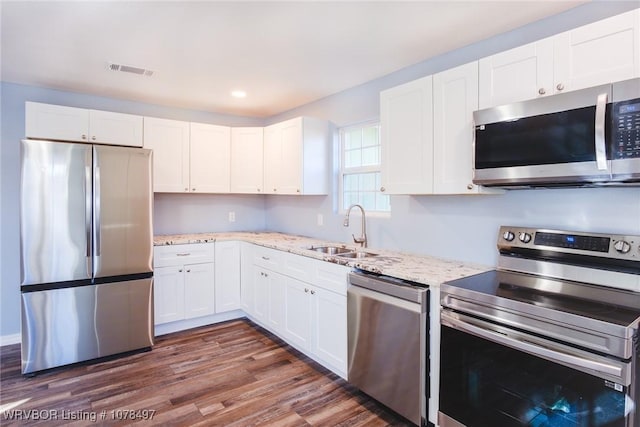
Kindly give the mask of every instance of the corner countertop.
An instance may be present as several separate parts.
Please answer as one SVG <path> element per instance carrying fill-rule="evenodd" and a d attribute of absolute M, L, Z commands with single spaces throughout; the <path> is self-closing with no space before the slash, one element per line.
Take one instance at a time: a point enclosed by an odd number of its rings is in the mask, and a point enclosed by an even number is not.
<path fill-rule="evenodd" d="M 312 246 L 336 246 L 347 247 L 355 249 L 354 245 L 332 242 L 303 236 L 272 232 L 222 232 L 176 235 L 159 235 L 154 237 L 154 246 L 202 243 L 213 243 L 217 241 L 242 241 L 295 254 L 356 268 L 367 271 L 416 282 L 431 286 L 438 286 L 444 282 L 484 272 L 494 268 L 489 266 L 439 258 L 430 256 L 412 254 L 367 247 L 366 251 L 378 254 L 378 256 L 359 259 L 351 259 L 321 253 L 307 249 Z"/>

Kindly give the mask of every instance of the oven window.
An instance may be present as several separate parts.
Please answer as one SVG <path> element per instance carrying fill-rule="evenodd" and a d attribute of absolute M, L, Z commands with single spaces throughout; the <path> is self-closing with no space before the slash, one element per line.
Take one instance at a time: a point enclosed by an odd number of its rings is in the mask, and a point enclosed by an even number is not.
<path fill-rule="evenodd" d="M 440 411 L 469 427 L 503 426 L 560 427 L 625 427 L 625 393 L 608 387 L 603 379 L 485 340 L 443 325 L 441 340 Z"/>
<path fill-rule="evenodd" d="M 523 118 L 517 120 L 495 123 L 484 125 L 484 129 L 476 129 L 475 156 L 475 169 L 553 164 L 595 161 L 594 135 L 595 131 L 595 106 L 549 114 Z"/>

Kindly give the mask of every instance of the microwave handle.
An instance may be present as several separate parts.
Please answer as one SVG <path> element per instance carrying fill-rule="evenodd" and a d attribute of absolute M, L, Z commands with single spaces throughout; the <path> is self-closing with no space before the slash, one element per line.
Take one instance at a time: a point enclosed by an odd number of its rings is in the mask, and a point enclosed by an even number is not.
<path fill-rule="evenodd" d="M 596 164 L 598 170 L 608 170 L 606 153 L 605 124 L 605 116 L 607 100 L 607 93 L 603 93 L 598 96 L 596 105 L 595 118 L 595 136 L 594 140 L 595 146 Z"/>

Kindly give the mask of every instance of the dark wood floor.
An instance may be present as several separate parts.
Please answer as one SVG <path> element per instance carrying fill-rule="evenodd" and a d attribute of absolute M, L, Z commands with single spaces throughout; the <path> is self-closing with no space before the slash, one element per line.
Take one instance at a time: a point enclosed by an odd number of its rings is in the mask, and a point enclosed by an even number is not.
<path fill-rule="evenodd" d="M 135 420 L 125 420 L 126 415 L 137 417 L 138 425 L 231 426 L 369 426 L 408 425 L 405 421 L 261 328 L 246 320 L 239 320 L 159 337 L 152 351 L 97 363 L 52 370 L 28 379 L 20 374 L 20 345 L 0 347 L 0 404 L 3 408 L 0 418 L 0 425 L 123 425 L 136 424 Z M 37 421 L 23 419 L 36 414 L 44 419 Z M 10 415 L 24 417 L 21 421 L 6 419 Z M 22 402 L 7 412 L 6 406 Z"/>

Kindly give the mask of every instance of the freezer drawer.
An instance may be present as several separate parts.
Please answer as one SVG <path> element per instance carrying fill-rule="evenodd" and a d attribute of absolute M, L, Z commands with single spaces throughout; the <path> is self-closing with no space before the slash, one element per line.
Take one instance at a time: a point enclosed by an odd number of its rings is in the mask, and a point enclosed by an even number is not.
<path fill-rule="evenodd" d="M 22 293 L 22 372 L 23 374 L 153 346 L 153 295 L 152 290 L 153 278 L 145 279 Z"/>

